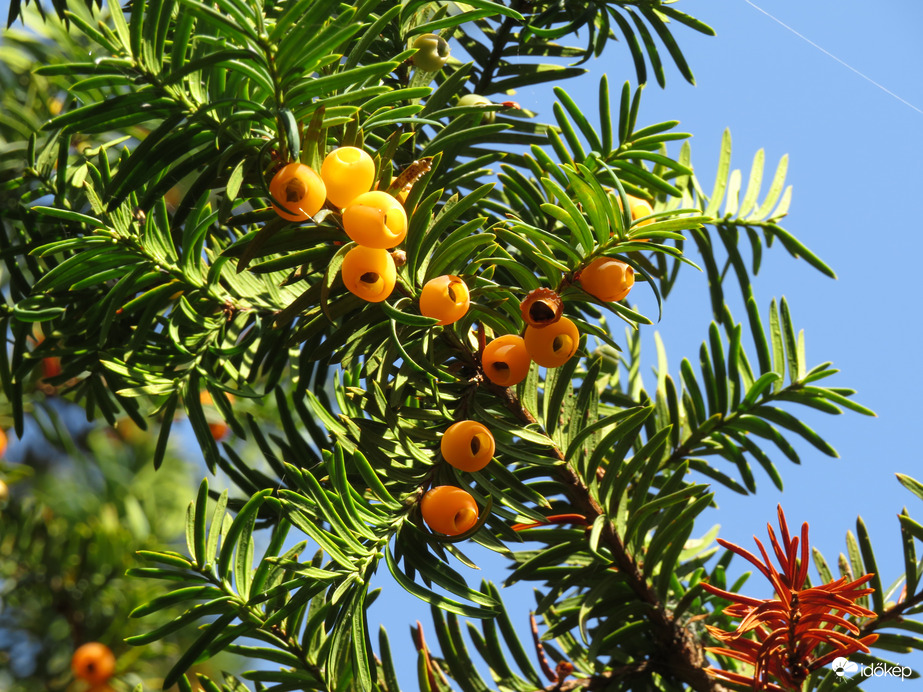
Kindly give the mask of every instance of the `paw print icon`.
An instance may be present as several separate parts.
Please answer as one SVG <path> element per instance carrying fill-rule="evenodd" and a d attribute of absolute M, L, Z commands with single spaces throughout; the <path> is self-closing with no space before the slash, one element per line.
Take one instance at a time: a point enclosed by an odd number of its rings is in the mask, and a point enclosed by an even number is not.
<path fill-rule="evenodd" d="M 858 670 L 858 666 L 855 662 L 851 662 L 843 657 L 839 657 L 832 662 L 831 666 L 835 674 L 839 677 L 843 677 L 854 674 Z"/>

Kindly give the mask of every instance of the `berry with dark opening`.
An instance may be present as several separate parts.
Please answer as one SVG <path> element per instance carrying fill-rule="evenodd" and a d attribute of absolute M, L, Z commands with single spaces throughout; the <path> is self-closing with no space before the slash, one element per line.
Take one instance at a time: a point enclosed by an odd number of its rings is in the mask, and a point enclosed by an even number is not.
<path fill-rule="evenodd" d="M 441 70 L 448 60 L 450 53 L 449 44 L 441 37 L 435 34 L 430 33 L 419 36 L 413 43 L 412 47 L 419 50 L 411 59 L 415 65 L 422 70 L 433 72 Z"/>
<path fill-rule="evenodd" d="M 504 387 L 514 386 L 523 380 L 527 376 L 531 363 L 531 359 L 526 348 L 523 338 L 517 335 L 504 335 L 493 340 L 485 346 L 482 356 L 482 365 L 485 375 L 494 383 Z"/>
<path fill-rule="evenodd" d="M 74 676 L 93 685 L 101 685 L 110 679 L 115 672 L 116 662 L 115 656 L 107 646 L 98 642 L 91 642 L 81 646 L 74 652 L 71 663 L 71 668 Z"/>
<path fill-rule="evenodd" d="M 459 535 L 470 529 L 478 522 L 478 507 L 474 499 L 468 492 L 453 486 L 437 486 L 428 491 L 421 500 L 421 510 L 424 521 L 433 531 L 451 536 Z"/>
<path fill-rule="evenodd" d="M 392 196 L 382 191 L 370 191 L 357 196 L 344 208 L 342 217 L 344 229 L 351 239 L 359 244 L 370 248 L 385 249 L 392 248 L 401 243 L 406 236 L 408 223 L 406 213 L 400 202 Z"/>
<path fill-rule="evenodd" d="M 349 291 L 360 298 L 369 302 L 382 302 L 391 294 L 396 282 L 396 267 L 393 259 L 387 250 L 367 247 L 360 245 L 349 250 L 344 258 L 341 269 L 343 282 Z"/>
<path fill-rule="evenodd" d="M 553 324 L 560 319 L 563 312 L 563 302 L 556 292 L 547 288 L 537 288 L 528 294 L 521 304 L 521 312 L 523 319 L 529 326 L 541 328 Z"/>
<path fill-rule="evenodd" d="M 576 326 L 569 318 L 563 317 L 551 326 L 539 328 L 528 326 L 525 331 L 524 339 L 525 345 L 532 360 L 542 367 L 553 368 L 559 367 L 568 361 L 576 352 L 579 345 L 580 335 Z"/>
<path fill-rule="evenodd" d="M 627 296 L 634 284 L 634 270 L 630 265 L 609 257 L 599 257 L 582 270 L 579 275 L 578 280 L 585 291 L 604 302 L 612 302 L 621 300 Z"/>
<path fill-rule="evenodd" d="M 346 206 L 358 196 L 371 190 L 375 177 L 375 166 L 372 157 L 361 148 L 348 146 L 337 148 L 327 155 L 323 162 L 320 175 L 326 187 L 327 198 L 332 204 L 341 209 Z"/>
<path fill-rule="evenodd" d="M 452 466 L 460 470 L 468 472 L 475 472 L 485 467 L 493 457 L 495 450 L 495 442 L 493 436 L 487 427 L 476 421 L 467 420 L 455 423 L 446 430 L 441 440 L 440 448 L 443 458 Z"/>
<path fill-rule="evenodd" d="M 307 165 L 297 162 L 293 162 L 286 165 L 275 174 L 270 183 L 269 190 L 274 200 L 273 207 L 277 214 L 287 220 L 297 222 L 304 221 L 315 215 L 323 206 L 326 199 L 326 187 L 320 176 Z"/>
<path fill-rule="evenodd" d="M 470 299 L 468 287 L 462 279 L 455 275 L 444 275 L 430 280 L 423 287 L 420 297 L 420 312 L 425 316 L 439 319 L 438 325 L 446 325 L 454 323 L 463 317 L 468 311 L 470 304 Z"/>

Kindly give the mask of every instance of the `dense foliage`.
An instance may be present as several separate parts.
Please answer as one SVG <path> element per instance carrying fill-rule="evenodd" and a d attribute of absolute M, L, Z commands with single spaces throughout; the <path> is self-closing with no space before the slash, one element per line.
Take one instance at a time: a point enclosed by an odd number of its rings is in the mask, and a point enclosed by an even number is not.
<path fill-rule="evenodd" d="M 731 168 L 731 138 L 724 135 L 715 184 L 706 186 L 694 176 L 691 148 L 675 122 L 640 123 L 641 86 L 651 77 L 665 87 L 668 62 L 693 81 L 676 37 L 710 28 L 666 1 L 622 0 L 429 2 L 425 0 L 134 0 L 126 5 L 59 1 L 53 17 L 5 32 L 0 54 L 0 206 L 4 278 L 0 321 L 10 347 L 0 352 L 0 383 L 16 435 L 34 418 L 34 382 L 51 357 L 61 368 L 40 374 L 55 394 L 112 427 L 130 421 L 155 435 L 146 461 L 163 476 L 175 420 L 187 415 L 210 472 L 185 514 L 186 549 L 144 549 L 127 580 L 169 586 L 131 613 L 141 619 L 126 644 L 146 646 L 179 633 L 189 637 L 156 684 L 212 690 L 347 690 L 399 690 L 388 634 L 369 632 L 370 581 L 380 570 L 431 607 L 435 644 L 415 628 L 420 689 L 445 690 L 816 688 L 860 684 L 828 666 L 833 660 L 874 661 L 872 651 L 903 652 L 920 647 L 918 541 L 923 530 L 905 511 L 901 518 L 906 575 L 890 588 L 880 582 L 870 540 L 860 519 L 834 576 L 825 559 L 779 517 L 781 534 L 760 557 L 703 533 L 696 520 L 720 492 L 756 493 L 758 469 L 781 489 L 780 456 L 799 463 L 796 438 L 833 457 L 837 452 L 799 417 L 804 408 L 871 415 L 847 389 L 822 384 L 837 371 L 828 363 L 810 366 L 786 301 L 758 301 L 751 282 L 773 244 L 829 276 L 832 269 L 780 225 L 790 201 L 783 158 L 764 193 L 764 155 L 757 152 L 748 177 Z M 360 148 L 374 164 L 371 184 L 401 200 L 407 238 L 367 254 L 381 265 L 350 267 L 366 241 L 328 192 L 302 221 L 292 221 L 290 187 L 274 179 L 296 161 L 320 173 L 326 157 L 342 146 Z M 670 319 L 669 299 L 681 271 L 708 283 L 712 313 L 695 367 L 687 358 L 673 375 L 659 341 L 653 390 L 642 383 L 641 332 L 657 318 Z M 469 583 L 465 540 L 494 550 L 512 567 L 504 583 L 532 582 L 538 590 L 531 657 L 494 582 Z M 601 78 L 595 103 L 577 103 L 563 85 L 605 52 L 633 62 L 633 80 L 614 90 Z M 3 509 L 0 549 L 24 560 L 41 517 Z M 750 561 L 772 584 L 776 595 L 758 602 L 725 576 L 734 553 Z M 656 299 L 660 315 L 643 315 L 622 291 L 604 292 L 611 259 Z M 222 652 L 246 655 L 262 665 L 218 682 L 189 668 Z M 448 517 L 433 517 L 426 492 L 444 485 L 466 489 L 478 508 Z M 425 285 L 440 277 L 471 300 L 449 320 L 421 299 Z M 485 433 L 463 455 L 441 441 L 451 424 L 469 419 L 487 426 L 493 453 L 482 456 Z M 553 86 L 549 122 L 512 98 L 518 90 Z M 132 664 L 123 647 L 113 685 L 128 689 Z M 549 352 L 535 345 L 550 323 L 563 325 Z M 35 11 L 13 0 L 10 23 Z M 923 484 L 901 476 L 907 489 L 923 499 Z M 9 507 L 27 507 L 15 484 Z M 739 322 L 728 304 L 744 306 Z"/>

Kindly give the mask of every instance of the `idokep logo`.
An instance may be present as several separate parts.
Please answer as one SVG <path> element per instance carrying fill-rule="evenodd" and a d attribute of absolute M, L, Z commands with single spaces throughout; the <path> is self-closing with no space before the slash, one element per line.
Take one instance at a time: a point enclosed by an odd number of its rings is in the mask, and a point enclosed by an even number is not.
<path fill-rule="evenodd" d="M 858 669 L 858 664 L 849 661 L 843 657 L 839 657 L 832 662 L 831 666 L 835 674 L 839 677 L 852 676 Z"/>
<path fill-rule="evenodd" d="M 892 665 L 882 662 L 860 665 L 843 657 L 838 657 L 831 664 L 832 669 L 838 678 L 844 678 L 849 677 L 857 673 L 862 677 L 866 678 L 879 677 L 898 677 L 904 679 L 911 676 L 912 672 L 911 667 Z"/>

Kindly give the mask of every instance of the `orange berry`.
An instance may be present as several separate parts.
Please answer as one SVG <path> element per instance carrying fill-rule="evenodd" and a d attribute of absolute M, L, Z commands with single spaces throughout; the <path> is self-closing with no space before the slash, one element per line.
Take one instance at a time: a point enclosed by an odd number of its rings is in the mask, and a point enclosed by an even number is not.
<path fill-rule="evenodd" d="M 561 318 L 563 311 L 563 302 L 556 292 L 547 288 L 538 288 L 530 292 L 521 304 L 521 312 L 523 319 L 529 326 L 538 327 L 544 327 L 554 323 Z"/>
<path fill-rule="evenodd" d="M 9 495 L 9 489 L 6 483 L 2 480 L 0 480 L 0 503 L 4 502 L 8 499 Z"/>
<path fill-rule="evenodd" d="M 343 223 L 345 231 L 350 238 L 361 245 L 372 248 L 385 249 L 392 248 L 401 243 L 406 235 L 408 223 L 406 212 L 398 200 L 384 191 L 371 191 L 358 195 L 343 209 Z"/>
<path fill-rule="evenodd" d="M 217 441 L 223 440 L 228 434 L 230 429 L 226 423 L 222 420 L 213 420 L 208 422 L 208 426 L 214 439 Z M 214 407 L 214 400 L 209 392 L 203 390 L 200 394 L 200 402 L 203 406 L 210 407 Z M 227 394 L 228 401 L 233 405 L 234 401 L 233 395 Z"/>
<path fill-rule="evenodd" d="M 531 359 L 526 348 L 523 338 L 517 335 L 504 335 L 489 342 L 484 349 L 482 357 L 482 366 L 486 375 L 493 383 L 506 387 L 513 386 L 525 379 L 531 365 Z"/>
<path fill-rule="evenodd" d="M 453 275 L 443 275 L 427 282 L 422 289 L 419 302 L 421 313 L 425 316 L 440 319 L 438 324 L 445 325 L 451 324 L 462 318 L 470 307 L 470 299 L 468 287 L 460 277 Z"/>
<path fill-rule="evenodd" d="M 75 677 L 95 685 L 101 685 L 110 679 L 115 672 L 116 660 L 111 650 L 106 646 L 98 642 L 91 642 L 81 646 L 74 652 L 71 663 L 71 668 Z"/>
<path fill-rule="evenodd" d="M 476 524 L 478 519 L 478 507 L 473 497 L 466 491 L 453 486 L 437 486 L 428 491 L 421 500 L 421 510 L 424 521 L 433 531 L 451 536 L 458 535 L 468 530 Z"/>
<path fill-rule="evenodd" d="M 6 433 L 2 430 L 0 430 L 0 457 L 2 457 L 6 450 L 8 443 L 8 439 Z"/>
<path fill-rule="evenodd" d="M 337 148 L 327 155 L 323 162 L 320 175 L 326 187 L 327 199 L 338 208 L 346 207 L 354 198 L 372 189 L 375 175 L 375 166 L 372 157 L 362 149 L 356 147 L 348 146 Z"/>
<path fill-rule="evenodd" d="M 391 294 L 396 282 L 396 267 L 393 259 L 387 250 L 367 247 L 360 245 L 351 249 L 344 258 L 341 269 L 343 282 L 349 291 L 368 302 L 382 302 Z"/>
<path fill-rule="evenodd" d="M 443 458 L 452 466 L 462 471 L 473 472 L 484 468 L 491 460 L 495 451 L 495 441 L 489 429 L 479 422 L 467 420 L 455 423 L 446 430 L 442 438 L 440 447 Z"/>
<path fill-rule="evenodd" d="M 275 174 L 270 183 L 269 190 L 275 201 L 284 206 L 284 209 L 273 202 L 273 207 L 279 216 L 289 221 L 302 222 L 313 216 L 323 207 L 326 197 L 326 189 L 323 181 L 317 173 L 307 165 L 297 162 L 293 162 L 286 165 Z"/>
<path fill-rule="evenodd" d="M 419 36 L 411 46 L 419 50 L 412 58 L 413 63 L 422 70 L 433 72 L 441 70 L 448 60 L 450 53 L 450 47 L 446 40 L 435 34 L 430 33 Z"/>
<path fill-rule="evenodd" d="M 217 441 L 223 440 L 229 432 L 229 427 L 223 423 L 209 423 L 208 426 L 213 437 Z"/>
<path fill-rule="evenodd" d="M 618 301 L 627 296 L 634 284 L 634 269 L 625 263 L 609 257 L 599 257 L 582 270 L 578 277 L 581 285 L 586 292 L 603 301 L 608 302 Z"/>
<path fill-rule="evenodd" d="M 576 325 L 565 316 L 553 324 L 545 327 L 538 327 L 528 326 L 525 331 L 524 342 L 530 356 L 538 365 L 548 368 L 559 367 L 568 361 L 576 352 L 579 345 L 580 336 Z"/>

